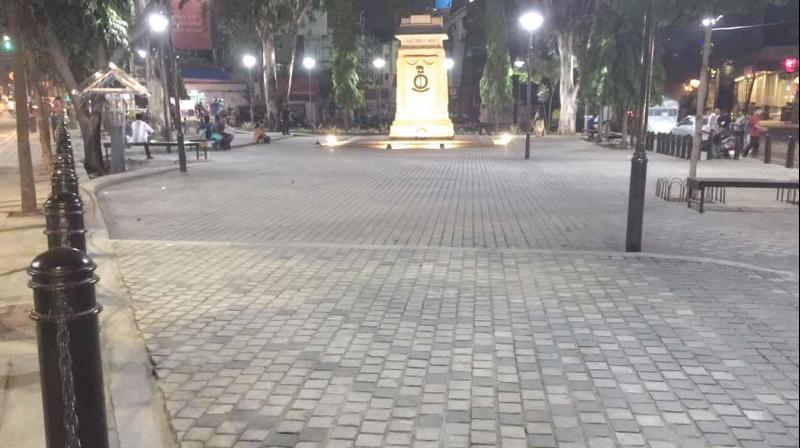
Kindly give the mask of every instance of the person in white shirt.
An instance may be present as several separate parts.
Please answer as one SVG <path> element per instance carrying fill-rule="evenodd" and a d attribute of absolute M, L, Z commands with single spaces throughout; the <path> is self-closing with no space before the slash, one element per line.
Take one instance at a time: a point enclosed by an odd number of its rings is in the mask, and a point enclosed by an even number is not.
<path fill-rule="evenodd" d="M 131 135 L 129 138 L 129 143 L 145 143 L 149 141 L 149 135 L 155 131 L 143 120 L 143 116 L 140 112 L 135 115 L 135 119 L 131 124 Z M 152 159 L 149 149 L 149 147 L 145 146 L 146 155 L 148 159 Z"/>

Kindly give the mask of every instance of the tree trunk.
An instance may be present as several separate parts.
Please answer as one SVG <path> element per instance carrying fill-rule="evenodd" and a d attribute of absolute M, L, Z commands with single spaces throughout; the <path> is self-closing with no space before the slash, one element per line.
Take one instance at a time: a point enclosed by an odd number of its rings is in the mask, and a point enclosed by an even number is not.
<path fill-rule="evenodd" d="M 50 111 L 49 106 L 45 100 L 45 93 L 41 82 L 36 82 L 36 96 L 37 106 L 39 110 L 39 118 L 38 120 L 39 134 L 42 156 L 42 160 L 48 173 L 52 171 L 53 167 L 51 142 L 50 117 Z M 37 77 L 31 76 L 35 79 Z"/>
<path fill-rule="evenodd" d="M 293 75 L 295 62 L 296 58 L 297 44 L 297 32 L 299 25 L 295 22 L 289 27 L 287 33 L 293 37 L 292 51 L 291 52 L 290 62 L 288 66 L 288 78 L 286 95 L 284 101 L 285 106 L 290 102 L 293 83 Z"/>
<path fill-rule="evenodd" d="M 627 105 L 623 103 L 622 110 L 622 123 L 621 127 L 622 139 L 622 148 L 627 150 L 628 144 L 628 124 Z"/>
<path fill-rule="evenodd" d="M 12 34 L 16 41 L 16 48 L 13 56 L 14 84 L 14 93 L 16 104 L 16 131 L 20 181 L 21 205 L 21 212 L 26 215 L 36 211 L 36 195 L 32 161 L 29 138 L 29 107 L 27 93 L 26 73 L 24 56 L 25 52 L 25 46 L 24 37 L 21 29 L 22 21 L 20 20 L 22 16 L 21 9 L 16 0 L 10 2 L 13 20 L 11 20 Z"/>
<path fill-rule="evenodd" d="M 94 95 L 87 98 L 83 98 L 81 104 L 75 106 L 76 108 L 75 113 L 81 130 L 84 148 L 85 164 L 86 171 L 91 174 L 103 174 L 105 170 L 103 165 L 102 152 L 101 132 L 102 116 L 105 103 L 105 98 L 101 95 Z"/>
<path fill-rule="evenodd" d="M 261 33 L 262 49 L 262 60 L 263 80 L 264 100 L 266 108 L 266 115 L 268 118 L 271 114 L 277 119 L 277 109 L 275 105 L 275 97 L 274 93 L 276 89 L 276 85 L 275 48 L 274 36 L 270 30 L 266 30 Z"/>
<path fill-rule="evenodd" d="M 574 74 L 575 70 L 574 37 L 570 34 L 558 34 L 557 38 L 560 60 L 560 111 L 558 129 L 559 134 L 574 134 L 577 110 L 577 97 L 578 89 L 575 83 Z"/>

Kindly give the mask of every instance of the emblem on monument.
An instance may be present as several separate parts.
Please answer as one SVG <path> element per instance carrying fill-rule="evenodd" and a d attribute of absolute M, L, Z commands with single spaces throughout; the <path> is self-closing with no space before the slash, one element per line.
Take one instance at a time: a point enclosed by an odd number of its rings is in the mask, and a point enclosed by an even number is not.
<path fill-rule="evenodd" d="M 429 82 L 427 77 L 424 72 L 424 66 L 416 66 L 417 75 L 413 79 L 413 85 L 412 89 L 417 92 L 424 92 L 429 90 L 428 85 Z"/>

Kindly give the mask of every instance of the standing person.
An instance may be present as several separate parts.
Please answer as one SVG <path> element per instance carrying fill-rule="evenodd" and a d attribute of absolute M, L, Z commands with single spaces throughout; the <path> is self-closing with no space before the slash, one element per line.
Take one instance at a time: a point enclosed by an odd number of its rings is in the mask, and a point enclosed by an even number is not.
<path fill-rule="evenodd" d="M 290 135 L 289 128 L 291 116 L 288 105 L 282 109 L 280 117 L 281 125 L 282 135 Z"/>
<path fill-rule="evenodd" d="M 719 127 L 718 122 L 720 115 L 720 109 L 715 108 L 712 112 L 708 117 L 707 123 L 708 131 L 709 135 L 710 149 L 715 158 L 719 156 L 719 140 L 717 135 L 719 131 Z"/>
<path fill-rule="evenodd" d="M 753 153 L 753 158 L 757 156 L 759 149 L 761 136 L 768 130 L 760 125 L 762 109 L 757 109 L 750 118 L 748 129 L 750 137 L 750 141 L 743 151 L 743 157 L 747 157 L 752 148 Z"/>
<path fill-rule="evenodd" d="M 131 135 L 129 139 L 129 143 L 147 143 L 149 140 L 149 135 L 153 133 L 154 131 L 149 124 L 145 122 L 141 113 L 135 114 L 135 119 L 131 124 Z M 149 147 L 144 145 L 147 159 L 153 159 L 150 152 Z"/>
<path fill-rule="evenodd" d="M 57 132 L 64 110 L 64 105 L 62 100 L 60 96 L 56 96 L 53 101 L 50 109 L 51 115 L 51 124 L 52 134 L 57 144 L 58 136 L 58 132 Z"/>

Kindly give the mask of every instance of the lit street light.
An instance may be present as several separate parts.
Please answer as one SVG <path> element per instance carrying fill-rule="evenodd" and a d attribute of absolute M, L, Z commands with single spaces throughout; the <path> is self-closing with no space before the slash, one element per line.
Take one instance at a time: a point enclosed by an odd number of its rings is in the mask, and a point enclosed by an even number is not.
<path fill-rule="evenodd" d="M 144 49 L 137 49 L 136 52 L 138 56 L 142 59 L 145 59 L 147 56 L 148 52 Z"/>
<path fill-rule="evenodd" d="M 152 32 L 159 34 L 167 33 L 168 40 L 167 49 L 167 57 L 169 61 L 172 72 L 175 95 L 175 124 L 178 146 L 179 164 L 180 172 L 187 172 L 187 166 L 184 141 L 183 126 L 181 117 L 180 94 L 178 70 L 174 48 L 173 32 L 170 28 L 170 20 L 167 16 L 160 12 L 154 12 L 149 15 L 147 19 L 148 24 Z M 165 97 L 169 96 L 168 89 L 165 89 Z M 162 78 L 165 79 L 164 70 L 162 70 Z M 166 101 L 167 107 L 170 101 Z"/>
<path fill-rule="evenodd" d="M 702 132 L 704 123 L 703 116 L 705 106 L 708 87 L 708 71 L 711 48 L 713 27 L 722 16 L 715 17 L 707 17 L 702 20 L 702 24 L 704 28 L 704 39 L 701 72 L 699 83 L 696 85 L 697 91 L 696 104 L 695 125 L 690 162 L 689 178 L 696 177 L 697 171 L 697 165 L 700 157 L 702 138 Z M 694 87 L 694 79 L 689 83 Z M 709 149 L 709 156 L 712 154 Z M 690 190 L 689 194 L 694 194 Z"/>
<path fill-rule="evenodd" d="M 248 88 L 248 102 L 250 115 L 250 119 L 251 123 L 255 124 L 255 118 L 253 104 L 253 94 L 254 96 L 252 81 L 252 69 L 256 64 L 257 60 L 254 56 L 249 54 L 245 54 L 242 58 L 243 65 L 247 68 L 248 74 L 247 84 Z"/>
<path fill-rule="evenodd" d="M 455 60 L 454 60 L 451 58 L 446 58 L 445 62 L 445 66 L 446 70 L 450 71 L 451 70 L 455 67 Z"/>
<path fill-rule="evenodd" d="M 519 69 L 525 66 L 525 61 L 518 59 L 513 62 L 514 66 Z"/>
<path fill-rule="evenodd" d="M 313 57 L 307 56 L 302 60 L 303 67 L 307 70 L 308 82 L 308 95 L 309 111 L 313 109 L 312 98 L 312 90 L 311 86 L 312 76 L 312 71 L 316 66 L 316 61 Z M 308 113 L 309 117 L 309 124 L 311 124 L 311 120 L 310 113 Z"/>
<path fill-rule="evenodd" d="M 530 33 L 530 39 L 528 55 L 528 72 L 526 106 L 526 120 L 525 127 L 526 131 L 525 150 L 525 158 L 527 161 L 530 157 L 530 143 L 531 113 L 532 70 L 533 48 L 533 44 L 534 32 L 542 26 L 544 19 L 542 15 L 535 11 L 528 11 L 519 18 L 519 22 L 523 29 Z"/>
<path fill-rule="evenodd" d="M 164 33 L 168 29 L 169 25 L 169 20 L 163 13 L 159 12 L 152 12 L 148 17 L 147 21 L 151 31 L 158 34 Z"/>
<path fill-rule="evenodd" d="M 386 64 L 386 60 L 380 57 L 376 57 L 372 62 L 372 64 L 376 71 L 376 86 L 377 98 L 376 103 L 377 115 L 379 127 L 382 127 L 382 120 L 381 97 L 381 92 L 383 85 L 383 76 L 382 71 Z M 378 85 L 377 79 L 377 72 L 381 72 L 380 80 L 382 81 Z"/>

